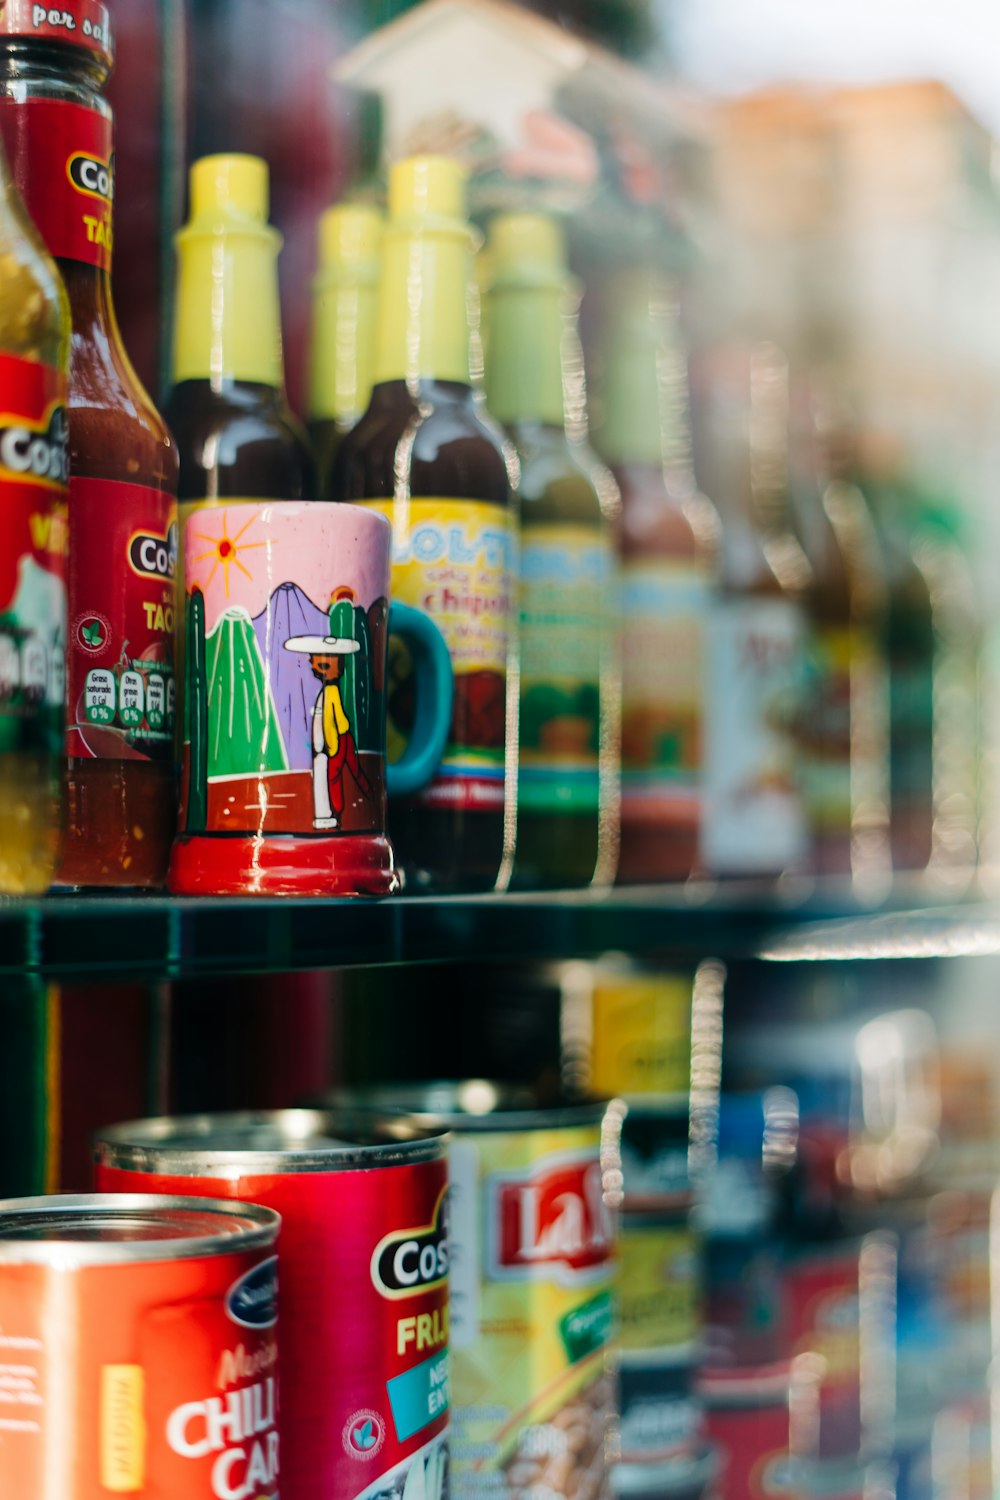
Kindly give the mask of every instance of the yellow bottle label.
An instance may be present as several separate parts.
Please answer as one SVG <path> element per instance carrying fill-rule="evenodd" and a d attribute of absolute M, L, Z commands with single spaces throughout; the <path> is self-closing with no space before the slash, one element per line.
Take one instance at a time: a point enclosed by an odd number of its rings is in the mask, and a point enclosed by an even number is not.
<path fill-rule="evenodd" d="M 692 980 L 686 975 L 650 975 L 641 973 L 598 977 L 593 992 L 592 1091 L 598 1095 L 645 1093 L 686 1093 L 690 1082 Z"/>
<path fill-rule="evenodd" d="M 437 777 L 418 797 L 422 805 L 496 811 L 503 808 L 506 731 L 507 660 L 510 641 L 516 559 L 516 543 L 513 516 L 505 506 L 471 500 L 422 498 L 361 502 L 387 516 L 393 527 L 391 597 L 425 612 L 435 621 L 449 648 L 454 675 L 454 704 L 449 742 Z M 390 763 L 401 756 L 411 731 L 413 710 L 412 661 L 404 642 L 391 636 L 387 674 L 387 752 Z"/>

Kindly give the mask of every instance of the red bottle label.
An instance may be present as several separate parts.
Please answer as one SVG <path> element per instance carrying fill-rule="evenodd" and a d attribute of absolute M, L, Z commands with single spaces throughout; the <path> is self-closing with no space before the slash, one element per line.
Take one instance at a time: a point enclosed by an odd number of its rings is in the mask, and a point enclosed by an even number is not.
<path fill-rule="evenodd" d="M 171 760 L 173 753 L 176 692 L 173 665 L 174 582 L 177 554 L 176 504 L 173 497 L 149 486 L 74 477 L 70 484 L 69 642 L 68 655 L 67 755 L 85 758 Z"/>
<path fill-rule="evenodd" d="M 29 749 L 53 753 L 58 750 L 65 682 L 68 433 L 65 403 L 65 377 L 57 368 L 0 354 L 0 746 L 6 750 Z"/>
<path fill-rule="evenodd" d="M 62 0 L 61 4 L 53 6 L 33 0 L 6 0 L 0 30 L 3 35 L 53 41 L 93 52 L 111 61 L 113 57 L 113 39 L 108 9 L 98 0 Z"/>
<path fill-rule="evenodd" d="M 49 251 L 55 258 L 79 261 L 111 270 L 114 175 L 111 116 L 83 106 L 46 99 L 22 101 L 0 100 L 0 130 L 18 189 Z"/>

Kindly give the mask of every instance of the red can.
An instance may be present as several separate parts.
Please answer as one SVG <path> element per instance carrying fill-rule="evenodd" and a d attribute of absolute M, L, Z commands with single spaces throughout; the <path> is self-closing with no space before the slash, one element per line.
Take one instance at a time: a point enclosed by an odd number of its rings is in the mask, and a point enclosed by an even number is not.
<path fill-rule="evenodd" d="M 378 1494 L 381 1500 L 417 1493 L 425 1500 L 440 1500 L 445 1488 L 445 1434 L 448 1422 L 447 1135 L 440 1131 L 419 1131 L 399 1118 L 358 1120 L 324 1111 L 294 1110 L 267 1114 L 233 1114 L 139 1121 L 104 1131 L 97 1145 L 97 1181 L 102 1190 L 221 1195 L 263 1203 L 282 1213 L 282 1500 L 348 1500 Z"/>
<path fill-rule="evenodd" d="M 264 1500 L 278 1492 L 276 1242 L 280 1219 L 270 1210 L 244 1204 L 146 1195 L 66 1196 L 0 1201 L 0 1494 L 13 1500 L 106 1500 L 108 1493 L 210 1500 Z"/>

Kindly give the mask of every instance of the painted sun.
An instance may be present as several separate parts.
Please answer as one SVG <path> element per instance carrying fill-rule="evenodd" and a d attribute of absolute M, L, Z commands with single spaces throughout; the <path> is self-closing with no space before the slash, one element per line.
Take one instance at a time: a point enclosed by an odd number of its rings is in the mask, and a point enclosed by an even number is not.
<path fill-rule="evenodd" d="M 218 570 L 222 567 L 225 593 L 227 599 L 230 594 L 230 569 L 236 566 L 251 582 L 253 575 L 240 559 L 249 550 L 268 546 L 266 541 L 242 541 L 244 535 L 258 517 L 255 513 L 235 535 L 229 536 L 227 525 L 227 512 L 221 511 L 221 533 L 215 536 L 197 532 L 193 533 L 195 539 L 210 544 L 208 550 L 195 556 L 191 561 L 196 564 L 211 560 L 211 568 L 203 586 L 206 590 L 210 586 Z"/>

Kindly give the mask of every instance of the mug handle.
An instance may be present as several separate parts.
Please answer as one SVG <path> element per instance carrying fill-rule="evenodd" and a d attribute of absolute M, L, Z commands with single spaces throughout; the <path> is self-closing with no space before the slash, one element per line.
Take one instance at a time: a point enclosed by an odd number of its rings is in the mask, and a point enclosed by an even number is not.
<path fill-rule="evenodd" d="M 407 747 L 399 761 L 386 765 L 386 783 L 389 796 L 405 796 L 417 792 L 433 778 L 444 754 L 451 725 L 453 694 L 453 674 L 449 650 L 440 631 L 428 615 L 413 607 L 393 601 L 389 608 L 388 634 L 401 636 L 409 646 L 413 657 L 415 676 L 415 721 Z"/>

